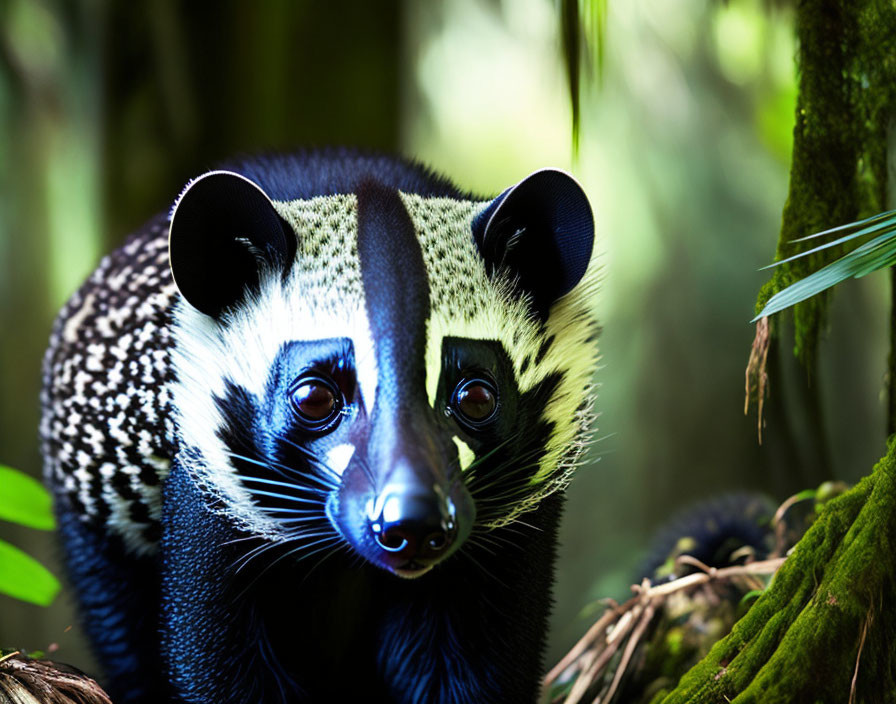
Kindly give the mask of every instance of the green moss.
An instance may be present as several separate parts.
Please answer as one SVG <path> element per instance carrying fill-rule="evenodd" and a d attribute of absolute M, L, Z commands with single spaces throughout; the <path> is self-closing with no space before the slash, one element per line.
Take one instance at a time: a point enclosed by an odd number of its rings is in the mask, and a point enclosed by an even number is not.
<path fill-rule="evenodd" d="M 893 661 L 892 639 L 896 629 L 896 614 L 892 607 L 896 594 L 896 459 L 896 443 L 892 443 L 886 456 L 878 463 L 872 474 L 848 492 L 824 505 L 818 518 L 775 577 L 774 582 L 725 639 L 717 643 L 703 661 L 689 671 L 669 695 L 653 700 L 663 704 L 760 703 L 765 704 L 811 702 L 839 704 L 847 701 L 863 629 L 867 629 L 858 673 L 856 702 L 883 704 L 896 701 L 896 668 Z"/>

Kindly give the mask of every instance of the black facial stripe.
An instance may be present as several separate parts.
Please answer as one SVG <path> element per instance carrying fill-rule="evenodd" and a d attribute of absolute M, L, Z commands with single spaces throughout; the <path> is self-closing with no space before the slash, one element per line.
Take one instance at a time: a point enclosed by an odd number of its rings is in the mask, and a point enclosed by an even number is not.
<path fill-rule="evenodd" d="M 319 511 L 317 518 L 309 514 L 308 522 L 324 517 L 322 497 L 317 505 L 308 503 L 309 496 L 317 495 L 308 492 L 319 488 L 320 483 L 304 477 L 315 473 L 315 468 L 306 455 L 287 438 L 278 437 L 278 432 L 268 433 L 258 427 L 260 411 L 257 401 L 251 393 L 228 380 L 223 395 L 215 399 L 223 423 L 216 432 L 230 457 L 231 463 L 240 477 L 240 482 L 263 512 L 278 517 L 278 509 L 310 509 L 316 506 Z M 268 484 L 271 480 L 282 483 L 275 485 Z"/>
<path fill-rule="evenodd" d="M 215 397 L 215 402 L 223 422 L 216 432 L 217 437 L 221 440 L 227 451 L 255 458 L 257 451 L 254 435 L 255 419 L 258 413 L 256 404 L 250 393 L 227 379 L 223 395 Z M 249 468 L 250 473 L 255 474 L 256 470 Z M 242 472 L 244 467 L 237 468 Z"/>
<path fill-rule="evenodd" d="M 397 192 L 369 179 L 358 189 L 358 249 L 368 317 L 376 350 L 378 371 L 377 400 L 383 400 L 394 409 L 405 408 L 410 398 L 425 399 L 425 367 L 426 323 L 429 313 L 430 291 L 422 251 L 411 220 Z"/>
<path fill-rule="evenodd" d="M 550 348 L 555 340 L 554 336 L 551 336 L 543 340 L 537 352 L 534 362 L 536 366 L 540 365 L 543 361 Z"/>

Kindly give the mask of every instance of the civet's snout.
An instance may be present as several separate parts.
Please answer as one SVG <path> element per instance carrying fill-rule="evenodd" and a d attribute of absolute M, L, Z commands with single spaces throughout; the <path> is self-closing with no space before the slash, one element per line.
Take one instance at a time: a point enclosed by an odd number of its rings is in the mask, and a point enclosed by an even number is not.
<path fill-rule="evenodd" d="M 418 457 L 393 457 L 391 462 L 378 472 L 376 466 L 350 465 L 343 477 L 343 483 L 331 511 L 331 519 L 356 550 L 369 562 L 402 577 L 419 577 L 460 548 L 472 529 L 476 513 L 473 500 L 461 477 L 447 475 L 448 461 L 445 468 Z"/>
<path fill-rule="evenodd" d="M 372 512 L 368 516 L 369 529 L 374 542 L 382 551 L 382 557 L 395 568 L 399 569 L 407 565 L 430 566 L 441 559 L 451 548 L 457 536 L 456 509 L 451 499 L 436 491 L 423 491 L 417 488 L 399 484 L 386 486 L 372 506 Z"/>

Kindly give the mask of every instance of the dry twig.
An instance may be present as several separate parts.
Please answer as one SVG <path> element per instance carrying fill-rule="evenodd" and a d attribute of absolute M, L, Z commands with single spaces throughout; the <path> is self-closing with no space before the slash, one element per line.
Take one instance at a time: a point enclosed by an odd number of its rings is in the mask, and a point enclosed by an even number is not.
<path fill-rule="evenodd" d="M 654 586 L 648 579 L 632 587 L 636 595 L 621 605 L 612 604 L 588 631 L 548 674 L 543 681 L 543 691 L 547 692 L 555 682 L 574 682 L 566 695 L 555 700 L 564 704 L 577 704 L 602 680 L 613 657 L 621 649 L 622 655 L 606 693 L 594 699 L 594 704 L 610 704 L 631 662 L 637 647 L 642 641 L 657 613 L 661 612 L 670 596 L 685 591 L 694 591 L 704 585 L 725 580 L 744 580 L 748 586 L 754 586 L 756 577 L 774 574 L 786 558 L 781 557 L 721 568 L 713 568 L 690 556 L 680 556 L 677 562 L 695 567 L 700 571 Z"/>

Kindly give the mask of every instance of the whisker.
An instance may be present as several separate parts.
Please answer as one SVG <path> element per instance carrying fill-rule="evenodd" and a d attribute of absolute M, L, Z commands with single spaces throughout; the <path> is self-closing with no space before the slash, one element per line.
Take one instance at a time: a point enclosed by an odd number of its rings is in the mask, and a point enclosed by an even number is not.
<path fill-rule="evenodd" d="M 476 567 L 482 571 L 485 575 L 493 579 L 505 588 L 508 588 L 506 584 L 495 575 L 493 574 L 482 565 L 467 551 L 461 550 L 459 554 L 464 556 L 468 559 L 472 561 Z"/>
<path fill-rule="evenodd" d="M 481 494 L 494 486 L 504 484 L 506 488 L 527 486 L 531 485 L 532 476 L 528 471 L 539 466 L 538 461 L 524 465 L 508 464 L 502 467 L 496 467 L 494 470 L 495 477 L 490 481 L 485 483 L 480 482 L 476 484 L 467 483 L 471 493 L 477 494 Z"/>
<path fill-rule="evenodd" d="M 341 540 L 338 535 L 329 535 L 326 537 L 304 545 L 304 543 L 280 556 L 266 566 L 250 585 L 259 579 L 269 570 L 281 561 L 302 551 L 317 546 L 323 546 L 306 555 L 302 555 L 295 561 L 298 562 L 304 560 L 320 551 L 333 542 Z"/>
<path fill-rule="evenodd" d="M 301 515 L 314 514 L 321 515 L 320 510 L 306 509 L 276 508 L 270 507 L 262 507 L 265 512 L 269 514 L 273 513 L 294 514 L 303 514 Z M 323 501 L 315 502 L 308 501 L 307 503 L 318 503 L 321 507 L 325 504 Z"/>
<path fill-rule="evenodd" d="M 320 490 L 307 487 L 298 484 L 278 481 L 264 478 L 241 475 L 236 475 L 239 479 L 245 482 L 252 482 L 298 490 L 312 491 L 318 494 L 322 493 Z"/>
<path fill-rule="evenodd" d="M 339 483 L 331 481 L 329 477 L 321 477 L 313 474 L 301 472 L 293 468 L 278 462 L 270 460 L 262 461 L 228 451 L 228 455 L 232 458 L 248 462 L 255 465 L 275 472 L 287 479 L 291 479 L 292 475 L 303 480 L 312 480 L 317 482 L 328 489 L 333 489 L 337 487 Z"/>
<path fill-rule="evenodd" d="M 467 541 L 468 548 L 477 548 L 483 550 L 493 556 L 497 556 L 496 552 L 486 546 L 482 540 L 483 536 L 470 536 Z"/>
<path fill-rule="evenodd" d="M 248 541 L 260 539 L 258 535 L 251 535 L 243 536 L 219 543 L 219 545 L 230 545 Z"/>
<path fill-rule="evenodd" d="M 518 524 L 527 528 L 541 532 L 543 532 L 542 528 L 536 526 L 521 520 L 517 518 L 510 524 L 504 528 L 508 528 L 514 524 Z"/>
<path fill-rule="evenodd" d="M 320 505 L 322 502 L 318 499 L 308 499 L 279 493 L 247 488 L 252 495 L 267 496 L 273 498 L 283 499 L 290 502 L 316 505 Z"/>
<path fill-rule="evenodd" d="M 509 478 L 505 481 L 496 481 L 487 486 L 479 486 L 470 490 L 473 496 L 481 496 L 485 498 L 499 498 L 533 486 L 529 476 L 516 478 Z M 491 492 L 487 491 L 492 488 Z"/>
<path fill-rule="evenodd" d="M 315 564 L 305 575 L 301 582 L 304 583 L 317 568 L 330 557 L 338 553 L 343 549 L 350 549 L 348 545 L 341 541 L 339 543 L 331 548 Z M 326 548 L 321 548 L 314 552 L 316 553 Z M 313 553 L 312 553 L 305 557 L 310 557 Z"/>
<path fill-rule="evenodd" d="M 489 459 L 493 455 L 517 437 L 520 435 L 518 433 L 517 436 L 509 438 L 499 443 L 480 458 L 476 458 L 467 468 L 464 473 L 472 472 Z"/>
<path fill-rule="evenodd" d="M 290 540 L 307 539 L 315 539 L 327 536 L 332 534 L 332 530 L 323 530 L 315 532 L 301 532 L 295 533 L 290 536 Z"/>
<path fill-rule="evenodd" d="M 526 462 L 527 457 L 520 457 L 503 463 L 489 470 L 488 481 L 480 480 L 477 476 L 476 481 L 468 481 L 467 483 L 471 491 L 482 491 L 495 485 L 509 480 L 522 481 L 527 481 L 532 478 L 527 474 L 523 477 L 516 476 L 539 466 L 541 461 L 530 462 L 522 464 L 520 463 Z"/>
<path fill-rule="evenodd" d="M 522 546 L 503 536 L 498 532 L 511 533 L 527 540 L 531 538 L 530 534 L 514 527 L 518 521 L 515 520 L 510 523 L 499 527 L 492 527 L 478 523 L 470 534 L 482 535 L 487 534 L 492 538 L 498 540 L 503 540 L 514 546 L 521 547 Z M 534 527 L 519 521 L 522 525 L 532 528 Z"/>
<path fill-rule="evenodd" d="M 313 519 L 300 516 L 295 518 L 279 519 L 277 523 L 287 524 L 301 522 L 306 523 Z M 289 513 L 294 514 L 301 514 L 304 516 L 322 516 L 322 512 L 308 509 L 306 510 L 290 510 Z M 268 512 L 272 514 L 278 513 L 277 512 L 276 508 Z"/>
<path fill-rule="evenodd" d="M 231 566 L 231 569 L 235 567 L 234 573 L 237 574 L 253 559 L 261 554 L 282 544 L 283 543 L 267 541 L 240 556 Z"/>
<path fill-rule="evenodd" d="M 501 548 L 505 546 L 514 548 L 520 550 L 524 550 L 524 545 L 514 541 L 504 536 L 497 535 L 492 531 L 482 530 L 478 532 L 475 528 L 471 535 L 475 535 L 480 540 L 486 540 L 497 547 Z"/>
<path fill-rule="evenodd" d="M 332 475 L 334 479 L 338 481 L 340 478 L 339 474 L 328 465 L 320 456 L 308 449 L 292 441 L 285 437 L 280 438 L 283 442 L 299 451 L 315 463 L 319 467 Z"/>
<path fill-rule="evenodd" d="M 303 544 L 296 548 L 287 552 L 265 566 L 263 570 L 250 581 L 248 585 L 235 597 L 235 601 L 240 599 L 246 592 L 272 568 L 284 559 L 302 550 L 335 540 L 339 540 L 339 536 L 330 536 L 330 537 L 307 544 Z M 297 561 L 298 562 L 314 554 L 319 551 L 315 551 L 307 555 L 299 557 Z M 278 545 L 285 545 L 285 542 Z"/>
<path fill-rule="evenodd" d="M 318 537 L 327 533 L 314 533 L 295 531 L 288 534 L 289 536 L 286 541 L 274 541 L 266 540 L 258 536 L 249 536 L 253 538 L 266 541 L 257 546 L 243 555 L 235 561 L 231 567 L 239 565 L 235 571 L 237 573 L 241 571 L 250 561 L 259 556 L 268 550 L 283 546 L 301 539 Z"/>

